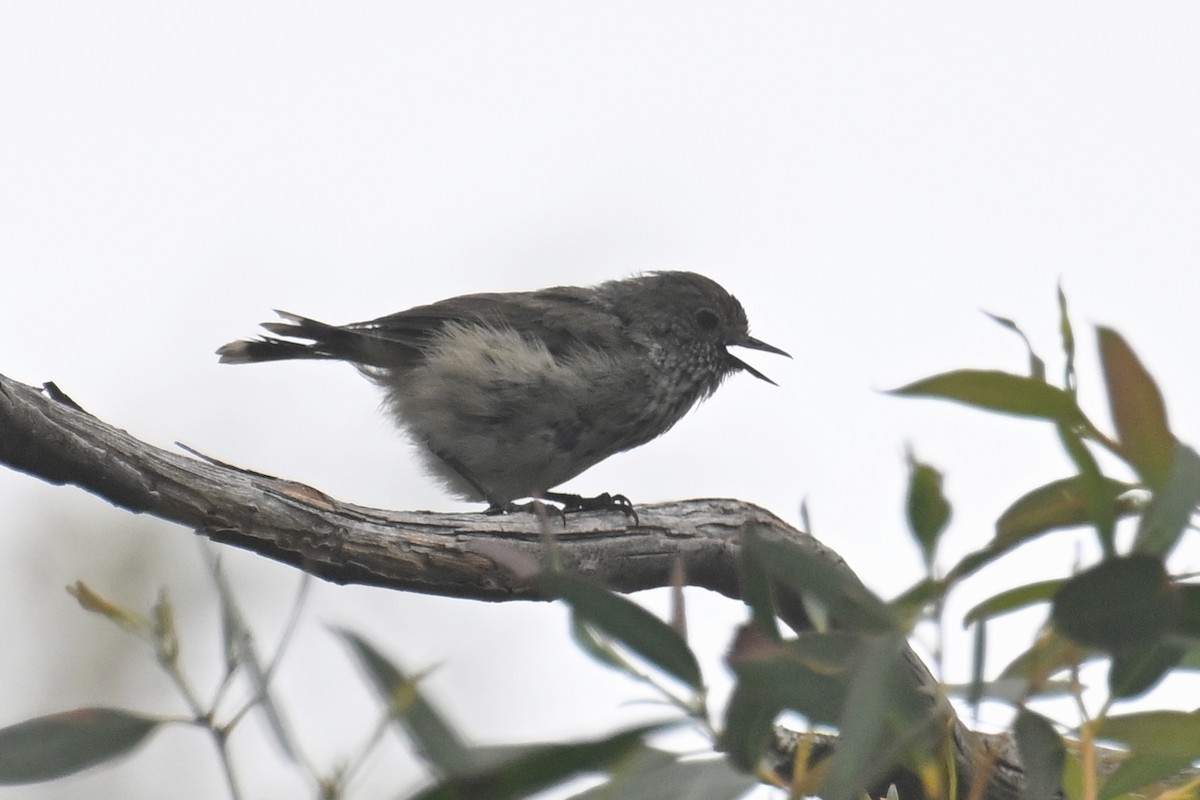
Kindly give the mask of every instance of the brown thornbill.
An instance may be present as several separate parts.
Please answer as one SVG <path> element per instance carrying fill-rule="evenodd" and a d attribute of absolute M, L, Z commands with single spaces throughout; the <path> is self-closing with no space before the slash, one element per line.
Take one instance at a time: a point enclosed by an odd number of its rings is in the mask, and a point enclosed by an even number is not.
<path fill-rule="evenodd" d="M 773 384 L 766 376 L 726 350 L 732 345 L 788 356 L 785 352 L 750 336 L 743 306 L 713 280 L 691 272 L 656 272 L 588 287 L 556 287 L 530 292 L 469 294 L 364 322 L 337 327 L 281 311 L 282 321 L 262 324 L 273 336 L 232 342 L 216 351 L 224 364 L 296 359 L 346 360 L 385 391 L 385 405 L 420 448 L 430 470 L 456 495 L 489 503 L 489 512 L 513 511 L 517 499 L 529 497 L 563 502 L 565 511 L 615 507 L 629 512 L 629 502 L 619 495 L 585 498 L 550 491 L 611 455 L 644 444 L 669 430 L 693 405 L 712 394 L 727 376 L 740 370 Z"/>

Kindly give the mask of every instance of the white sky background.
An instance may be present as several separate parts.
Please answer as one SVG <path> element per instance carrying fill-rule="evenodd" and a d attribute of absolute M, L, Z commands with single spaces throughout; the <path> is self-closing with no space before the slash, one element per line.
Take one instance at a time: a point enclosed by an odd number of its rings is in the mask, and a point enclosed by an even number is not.
<path fill-rule="evenodd" d="M 983 7 L 959 4 L 643 3 L 5 3 L 0 9 L 0 372 L 31 384 L 52 379 L 91 412 L 163 447 L 177 440 L 224 460 L 303 481 L 349 501 L 395 508 L 468 509 L 443 495 L 379 412 L 375 390 L 344 366 L 299 363 L 238 369 L 218 365 L 212 351 L 283 308 L 338 323 L 364 319 L 464 292 L 592 283 L 646 269 L 695 269 L 721 282 L 745 303 L 754 333 L 797 357 L 746 356 L 782 387 L 738 376 L 662 440 L 603 463 L 568 486 L 582 492 L 621 491 L 640 503 L 699 496 L 740 496 L 795 522 L 806 497 L 817 534 L 888 597 L 919 578 L 919 560 L 902 529 L 905 442 L 944 471 L 956 512 L 945 550 L 953 557 L 984 544 L 996 515 L 1022 491 L 1069 472 L 1049 427 L 879 394 L 877 390 L 956 367 L 1026 368 L 1020 341 L 979 314 L 981 308 L 1019 320 L 1059 373 L 1055 284 L 1064 281 L 1080 337 L 1083 401 L 1104 422 L 1091 325 L 1108 323 L 1126 334 L 1161 383 L 1180 438 L 1200 442 L 1200 382 L 1194 362 L 1200 230 L 1200 9 L 1190 3 Z M 164 582 L 179 608 L 187 662 L 207 689 L 219 668 L 214 602 L 189 533 L 129 515 L 81 493 L 0 471 L 0 638 L 0 724 L 85 704 L 126 705 L 147 711 L 182 710 L 162 679 L 124 635 L 78 610 L 60 587 L 81 578 L 119 602 L 147 608 Z M 428 682 L 450 716 L 484 741 L 582 736 L 623 724 L 646 710 L 621 704 L 648 694 L 576 654 L 559 609 L 523 604 L 498 606 L 320 584 L 278 686 L 303 743 L 319 764 L 334 764 L 368 734 L 374 710 L 362 680 L 322 623 L 346 624 L 368 635 L 412 670 L 440 665 Z M 134 796 L 220 797 L 221 775 L 202 735 L 183 729 L 161 736 L 119 767 L 40 787 L 0 791 L 1 797 Z M 278 635 L 296 582 L 292 571 L 231 551 L 226 565 L 266 646 Z M 1062 575 L 1087 534 L 1018 552 L 956 597 L 956 613 L 1007 582 Z M 735 604 L 695 594 L 689 622 L 719 699 L 728 688 L 719 657 L 742 613 Z M 280 767 L 252 724 L 234 744 L 250 796 L 296 796 L 304 784 Z M 372 763 L 355 797 L 391 796 L 412 766 L 393 751 Z M 993 668 L 1031 632 L 1035 613 L 993 632 Z M 1194 708 L 1196 687 L 1162 689 L 1154 701 Z M 1194 533 L 1177 568 L 1200 568 Z M 966 678 L 966 656 L 951 658 L 952 677 Z"/>

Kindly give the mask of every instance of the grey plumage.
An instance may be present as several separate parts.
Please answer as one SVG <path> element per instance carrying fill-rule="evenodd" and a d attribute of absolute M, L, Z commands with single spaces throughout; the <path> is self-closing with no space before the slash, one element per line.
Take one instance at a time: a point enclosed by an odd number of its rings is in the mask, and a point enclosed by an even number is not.
<path fill-rule="evenodd" d="M 473 294 L 452 298 L 365 322 L 337 327 L 280 311 L 283 321 L 262 324 L 273 336 L 231 342 L 217 351 L 224 364 L 296 359 L 346 360 L 384 389 L 388 410 L 421 448 L 429 468 L 455 495 L 489 502 L 490 510 L 504 510 L 518 498 L 555 496 L 550 490 L 613 454 L 643 444 L 669 430 L 693 405 L 712 394 L 727 375 L 740 370 L 771 381 L 726 350 L 733 345 L 784 355 L 783 351 L 751 337 L 742 305 L 714 281 L 690 272 L 657 272 L 589 287 L 558 287 L 530 292 Z"/>

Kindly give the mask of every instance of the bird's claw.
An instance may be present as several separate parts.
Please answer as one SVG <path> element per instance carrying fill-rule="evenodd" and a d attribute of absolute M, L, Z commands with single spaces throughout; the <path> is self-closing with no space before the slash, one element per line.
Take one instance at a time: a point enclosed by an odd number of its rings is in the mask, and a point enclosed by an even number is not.
<path fill-rule="evenodd" d="M 524 503 L 507 502 L 502 504 L 493 503 L 484 513 L 490 515 L 521 513 L 544 514 L 551 511 L 559 515 L 561 522 L 565 526 L 567 514 L 595 511 L 619 511 L 637 527 L 639 518 L 630 500 L 622 494 L 603 493 L 594 497 L 586 497 L 576 494 L 571 494 L 547 492 L 537 499 Z M 542 500 L 561 504 L 561 507 L 547 503 Z"/>

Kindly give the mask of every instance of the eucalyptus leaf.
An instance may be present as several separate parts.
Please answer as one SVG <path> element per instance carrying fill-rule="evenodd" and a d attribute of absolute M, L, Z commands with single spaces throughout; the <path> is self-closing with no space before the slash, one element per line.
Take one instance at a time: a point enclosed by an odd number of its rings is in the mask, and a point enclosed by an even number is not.
<path fill-rule="evenodd" d="M 1154 490 L 1165 485 L 1172 468 L 1175 440 L 1170 430 L 1162 395 L 1148 371 L 1122 336 L 1112 329 L 1098 327 L 1100 352 L 1112 417 L 1117 430 L 1122 452 L 1144 481 Z"/>
<path fill-rule="evenodd" d="M 0 784 L 22 784 L 44 781 L 65 776 L 118 757 L 134 749 L 163 722 L 159 719 L 113 708 L 83 708 L 34 718 L 0 729 Z"/>
<path fill-rule="evenodd" d="M 1074 425 L 1086 419 L 1072 395 L 1038 379 L 996 371 L 978 370 L 959 370 L 930 377 L 894 390 L 891 393 L 903 396 L 939 398 L 958 402 L 985 410 L 1056 421 Z"/>
<path fill-rule="evenodd" d="M 1056 629 L 1080 644 L 1112 652 L 1135 648 L 1148 647 L 1158 641 L 1175 625 L 1178 618 L 1180 601 L 1161 560 L 1153 556 L 1135 554 L 1125 557 L 1107 560 L 1067 581 L 1056 595 L 1052 611 L 1052 618 Z"/>
<path fill-rule="evenodd" d="M 486 798 L 490 800 L 521 800 L 536 792 L 551 788 L 581 773 L 606 772 L 644 747 L 644 737 L 659 728 L 655 726 L 642 726 L 592 741 L 544 746 L 518 755 L 511 760 L 462 775 L 453 776 L 417 796 L 414 800 L 465 800 L 469 798 Z"/>
<path fill-rule="evenodd" d="M 1022 707 L 1014 725 L 1014 736 L 1021 759 L 1025 780 L 1020 796 L 1022 800 L 1055 800 L 1060 796 L 1066 747 L 1061 737 L 1046 718 Z"/>
<path fill-rule="evenodd" d="M 696 657 L 677 631 L 668 624 L 629 599 L 616 594 L 593 582 L 561 572 L 546 572 L 537 577 L 538 588 L 546 595 L 564 600 L 575 614 L 591 626 L 621 643 L 653 665 L 698 691 L 703 687 L 703 680 Z"/>
<path fill-rule="evenodd" d="M 352 631 L 342 628 L 333 628 L 333 632 L 345 642 L 366 672 L 379 697 L 427 760 L 444 775 L 468 774 L 476 767 L 475 760 L 455 730 L 424 697 L 417 687 L 417 679 L 406 676 L 398 666 L 362 637 Z"/>

